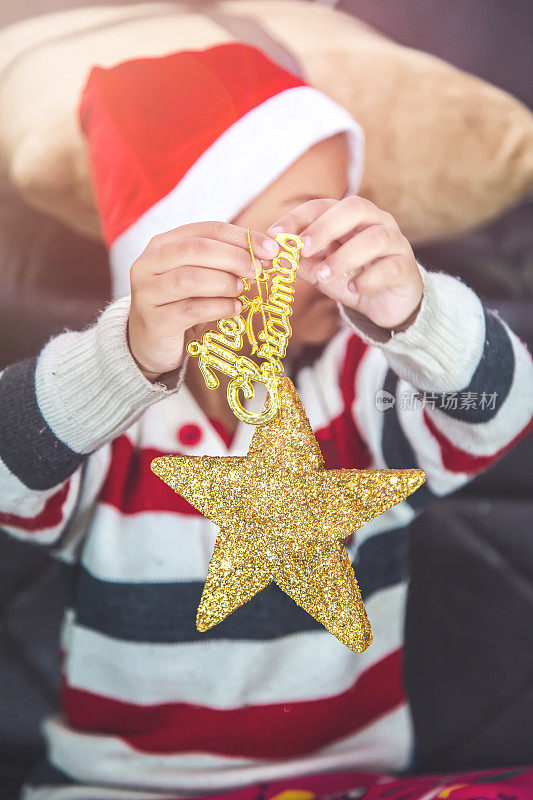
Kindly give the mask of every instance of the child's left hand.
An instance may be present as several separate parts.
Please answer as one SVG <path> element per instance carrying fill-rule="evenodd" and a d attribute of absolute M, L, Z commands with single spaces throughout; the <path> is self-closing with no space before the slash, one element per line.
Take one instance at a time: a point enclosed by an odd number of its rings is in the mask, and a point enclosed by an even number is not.
<path fill-rule="evenodd" d="M 273 236 L 282 231 L 300 235 L 304 240 L 298 273 L 300 277 L 316 285 L 324 294 L 361 313 L 377 325 L 386 329 L 398 331 L 406 329 L 416 318 L 423 295 L 423 281 L 411 247 L 392 215 L 380 209 L 371 202 L 353 194 L 341 200 L 327 199 L 315 199 L 301 204 L 279 219 L 268 228 L 267 233 Z"/>

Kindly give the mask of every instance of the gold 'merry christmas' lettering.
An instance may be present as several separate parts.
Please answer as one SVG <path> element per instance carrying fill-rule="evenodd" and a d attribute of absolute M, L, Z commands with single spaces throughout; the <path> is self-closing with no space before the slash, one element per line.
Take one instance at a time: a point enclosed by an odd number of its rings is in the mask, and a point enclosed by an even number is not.
<path fill-rule="evenodd" d="M 239 297 L 242 303 L 241 314 L 219 320 L 217 324 L 217 330 L 204 333 L 201 341 L 193 340 L 186 346 L 190 355 L 199 357 L 199 367 L 209 389 L 216 389 L 220 384 L 214 369 L 232 378 L 227 387 L 228 402 L 233 412 L 239 419 L 255 425 L 264 424 L 274 418 L 279 410 L 278 379 L 283 373 L 282 359 L 285 355 L 292 330 L 289 319 L 292 314 L 292 305 L 294 298 L 294 280 L 299 264 L 299 255 L 304 243 L 299 236 L 281 233 L 274 237 L 283 250 L 273 259 L 272 266 L 260 275 L 256 266 L 256 283 L 259 295 L 253 298 L 246 297 L 246 293 L 250 288 L 249 282 L 243 277 L 244 291 Z M 253 382 L 265 384 L 268 392 L 268 402 L 260 414 L 249 413 L 241 404 L 240 391 L 248 400 L 254 396 Z M 245 333 L 252 348 L 252 354 L 264 360 L 258 365 L 250 358 L 236 355 L 242 348 Z M 253 328 L 254 315 L 259 312 L 263 315 L 263 328 L 256 337 Z M 263 302 L 261 286 L 264 282 L 268 286 L 267 303 Z M 254 266 L 256 265 L 248 229 L 248 240 Z"/>

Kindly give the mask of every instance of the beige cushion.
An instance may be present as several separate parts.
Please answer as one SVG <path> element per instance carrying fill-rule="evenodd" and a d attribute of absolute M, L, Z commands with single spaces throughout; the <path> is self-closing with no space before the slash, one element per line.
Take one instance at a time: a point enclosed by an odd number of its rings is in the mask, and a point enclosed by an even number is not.
<path fill-rule="evenodd" d="M 366 134 L 366 160 L 361 193 L 395 215 L 404 233 L 415 243 L 459 232 L 487 220 L 518 201 L 533 185 L 533 116 L 525 106 L 506 93 L 427 54 L 397 45 L 353 18 L 319 4 L 293 0 L 229 0 L 220 5 L 227 14 L 250 17 L 293 52 L 304 68 L 306 80 L 345 106 L 361 124 Z M 214 21 L 177 3 L 155 3 L 138 5 L 91 7 L 33 18 L 0 31 L 0 155 L 9 176 L 27 200 L 85 234 L 100 237 L 82 133 L 77 118 L 77 103 L 91 65 L 109 66 L 134 57 L 163 55 L 180 49 L 201 48 L 232 40 L 232 35 Z"/>

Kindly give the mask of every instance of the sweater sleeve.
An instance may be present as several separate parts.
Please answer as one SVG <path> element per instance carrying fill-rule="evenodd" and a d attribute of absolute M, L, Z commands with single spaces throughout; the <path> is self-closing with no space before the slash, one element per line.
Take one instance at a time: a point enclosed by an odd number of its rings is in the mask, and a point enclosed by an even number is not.
<path fill-rule="evenodd" d="M 55 547 L 79 511 L 81 492 L 98 492 L 95 481 L 84 489 L 84 475 L 88 460 L 101 455 L 103 446 L 128 429 L 150 404 L 178 391 L 183 381 L 188 361 L 187 354 L 181 368 L 168 376 L 166 382 L 149 383 L 135 364 L 127 342 L 127 323 L 131 297 L 124 297 L 111 304 L 102 312 L 94 325 L 81 332 L 66 331 L 50 340 L 36 357 L 8 366 L 0 375 L 0 529 L 12 536 L 37 544 Z M 91 501 L 91 497 L 84 497 L 84 505 Z M 105 472 L 105 459 L 100 459 Z"/>
<path fill-rule="evenodd" d="M 533 412 L 533 364 L 527 348 L 495 312 L 485 308 L 476 294 L 458 279 L 444 273 L 427 271 L 419 264 L 424 284 L 423 300 L 416 320 L 406 331 L 395 334 L 375 325 L 355 311 L 338 303 L 341 316 L 368 346 L 357 370 L 355 396 L 351 411 L 354 421 L 370 452 L 374 464 L 394 468 L 420 467 L 426 472 L 427 482 L 408 499 L 416 509 L 433 498 L 452 492 L 492 464 L 531 429 Z"/>

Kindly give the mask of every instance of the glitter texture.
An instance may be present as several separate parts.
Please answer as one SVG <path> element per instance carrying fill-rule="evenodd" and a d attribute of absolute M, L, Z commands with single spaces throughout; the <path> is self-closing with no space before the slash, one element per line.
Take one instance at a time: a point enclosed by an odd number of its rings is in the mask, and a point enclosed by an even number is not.
<path fill-rule="evenodd" d="M 236 457 L 212 457 L 162 456 L 151 461 L 151 470 L 220 528 L 215 544 L 197 615 L 197 629 L 204 632 L 217 624 L 273 581 L 297 603 L 354 652 L 363 652 L 372 642 L 371 628 L 349 557 L 342 540 L 354 531 L 413 493 L 426 479 L 421 469 L 385 469 L 373 470 L 339 469 L 326 470 L 319 446 L 292 381 L 284 376 L 279 378 L 280 411 L 273 420 L 256 428 L 247 455 Z"/>

